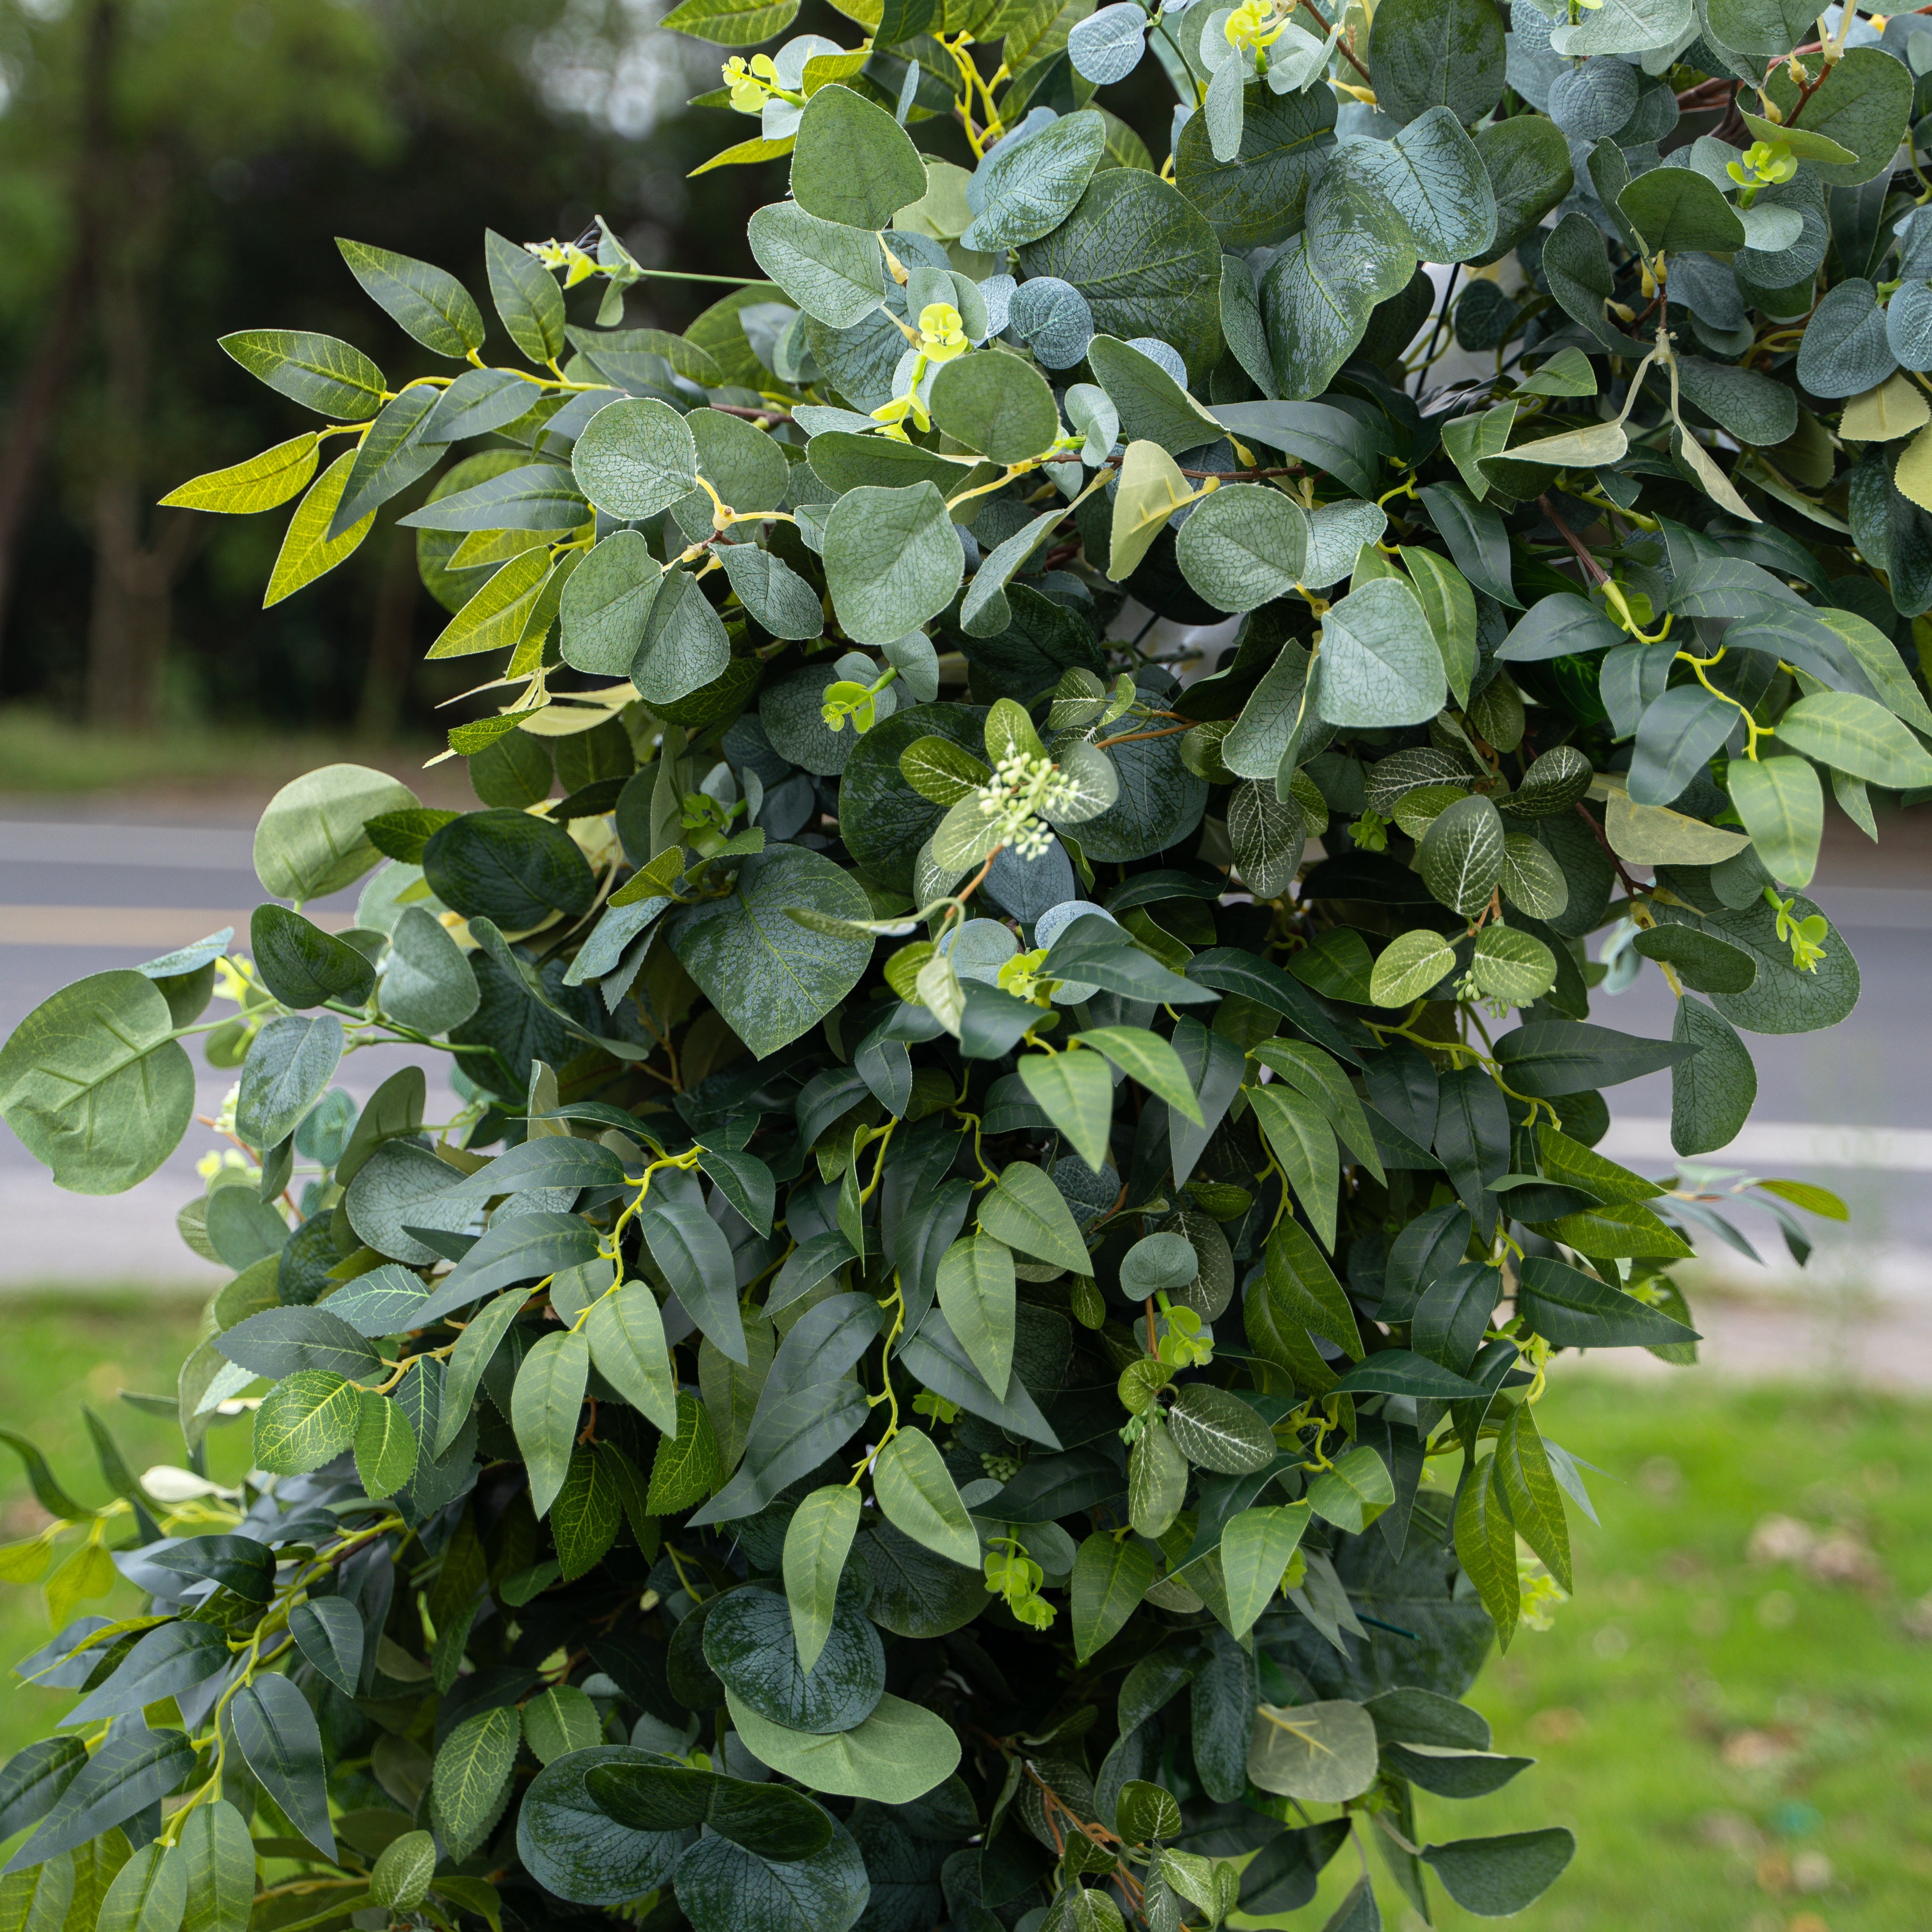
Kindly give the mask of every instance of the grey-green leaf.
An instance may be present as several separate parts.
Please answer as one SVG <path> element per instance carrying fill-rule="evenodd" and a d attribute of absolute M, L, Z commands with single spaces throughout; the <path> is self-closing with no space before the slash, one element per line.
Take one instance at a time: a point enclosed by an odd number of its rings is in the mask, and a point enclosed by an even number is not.
<path fill-rule="evenodd" d="M 963 580 L 964 554 L 939 490 L 929 481 L 901 489 L 867 486 L 849 490 L 838 500 L 826 522 L 824 551 L 828 587 L 843 628 L 854 641 L 881 646 L 920 627 L 946 608 Z"/>

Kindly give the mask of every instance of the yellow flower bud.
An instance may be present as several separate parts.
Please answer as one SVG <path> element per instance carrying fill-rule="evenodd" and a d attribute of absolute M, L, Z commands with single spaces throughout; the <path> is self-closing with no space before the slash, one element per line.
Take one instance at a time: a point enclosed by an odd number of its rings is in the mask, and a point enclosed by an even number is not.
<path fill-rule="evenodd" d="M 730 105 L 734 112 L 755 116 L 760 114 L 770 92 L 763 80 L 752 74 L 742 56 L 734 56 L 724 64 L 722 76 L 730 91 Z"/>
<path fill-rule="evenodd" d="M 1237 49 L 1258 51 L 1274 44 L 1284 31 L 1284 22 L 1274 22 L 1269 0 L 1245 0 L 1234 9 L 1223 28 L 1227 44 Z"/>
<path fill-rule="evenodd" d="M 922 434 L 931 428 L 930 417 L 924 405 L 916 393 L 910 393 L 895 398 L 871 412 L 874 420 L 889 426 L 888 434 L 897 431 L 897 440 L 904 440 L 904 424 L 908 418 Z"/>
<path fill-rule="evenodd" d="M 919 323 L 922 339 L 919 346 L 928 359 L 934 362 L 950 361 L 964 353 L 970 346 L 963 329 L 963 320 L 958 311 L 951 304 L 942 302 L 929 304 L 920 312 Z"/>

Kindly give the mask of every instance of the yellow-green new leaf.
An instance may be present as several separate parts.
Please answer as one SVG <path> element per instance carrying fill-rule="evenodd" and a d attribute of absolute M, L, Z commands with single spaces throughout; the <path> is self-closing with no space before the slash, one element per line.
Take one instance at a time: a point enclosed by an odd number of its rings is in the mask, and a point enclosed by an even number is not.
<path fill-rule="evenodd" d="M 940 1261 L 937 1274 L 937 1295 L 941 1310 L 971 1363 L 998 1400 L 1005 1401 L 1010 1384 L 1016 1318 L 1016 1285 L 1011 1247 L 1000 1240 L 983 1234 L 955 1241 Z"/>
<path fill-rule="evenodd" d="M 1250 1508 L 1234 1516 L 1224 1528 L 1220 1553 L 1231 1618 L 1230 1630 L 1238 1639 L 1244 1636 L 1276 1592 L 1311 1517 L 1310 1504 L 1306 1501 L 1286 1505 Z"/>
<path fill-rule="evenodd" d="M 1077 1660 L 1084 1664 L 1124 1627 L 1154 1579 L 1155 1564 L 1152 1552 L 1142 1543 L 1097 1531 L 1084 1539 L 1077 1553 L 1071 1580 L 1072 1622 Z"/>
<path fill-rule="evenodd" d="M 182 507 L 212 513 L 240 514 L 253 514 L 278 506 L 298 493 L 315 472 L 320 440 L 316 432 L 306 433 L 229 468 L 206 473 L 188 481 L 160 500 L 160 507 Z"/>
<path fill-rule="evenodd" d="M 889 1442 L 874 1460 L 872 1472 L 875 1496 L 885 1516 L 908 1537 L 957 1564 L 976 1570 L 981 1561 L 979 1540 L 956 1484 L 931 1436 L 918 1430 L 904 1430 Z"/>
<path fill-rule="evenodd" d="M 518 1369 L 512 1397 L 512 1424 L 529 1470 L 531 1507 L 539 1517 L 546 1514 L 566 1479 L 586 1384 L 590 1359 L 590 1343 L 580 1331 L 548 1334 L 536 1343 Z"/>
<path fill-rule="evenodd" d="M 1025 1088 L 1091 1171 L 1098 1172 L 1107 1162 L 1114 1100 L 1113 1078 L 1107 1062 L 1100 1054 L 1070 1052 L 1024 1054 L 1017 1067 Z"/>
<path fill-rule="evenodd" d="M 648 1284 L 635 1280 L 593 1304 L 585 1319 L 584 1329 L 596 1366 L 631 1406 L 645 1414 L 661 1431 L 674 1436 L 678 1423 L 676 1382 L 658 1304 Z"/>
<path fill-rule="evenodd" d="M 1332 1252 L 1335 1245 L 1340 1165 L 1336 1138 L 1322 1107 L 1304 1094 L 1278 1084 L 1246 1089 L 1267 1142 L 1298 1202 L 1308 1214 L 1324 1246 Z"/>
<path fill-rule="evenodd" d="M 829 1485 L 812 1492 L 799 1506 L 786 1530 L 782 1569 L 801 1672 L 809 1673 L 822 1654 L 831 1628 L 839 1582 L 860 1518 L 861 1506 L 857 1490 L 844 1485 Z"/>
<path fill-rule="evenodd" d="M 1194 490 L 1172 458 L 1157 443 L 1144 440 L 1130 443 L 1125 454 L 1115 494 L 1111 531 L 1108 574 L 1114 582 L 1124 582 L 1144 558 L 1172 513 L 1193 500 Z"/>
<path fill-rule="evenodd" d="M 332 539 L 327 535 L 356 460 L 352 448 L 340 457 L 315 481 L 292 518 L 271 576 L 262 608 L 271 608 L 343 562 L 360 544 L 374 523 L 375 509 L 344 533 Z"/>
<path fill-rule="evenodd" d="M 435 640 L 426 655 L 435 660 L 513 647 L 520 640 L 553 570 L 548 547 L 540 545 L 517 554 L 496 569 L 455 615 Z"/>

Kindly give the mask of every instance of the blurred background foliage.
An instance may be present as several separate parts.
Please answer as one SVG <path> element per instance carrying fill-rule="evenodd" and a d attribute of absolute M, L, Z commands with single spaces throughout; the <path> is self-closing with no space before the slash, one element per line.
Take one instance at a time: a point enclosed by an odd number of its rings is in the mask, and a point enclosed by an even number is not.
<path fill-rule="evenodd" d="M 426 670 L 421 654 L 442 618 L 418 586 L 409 536 L 386 518 L 358 553 L 320 585 L 266 612 L 260 598 L 287 514 L 230 520 L 154 507 L 183 478 L 238 460 L 296 432 L 299 412 L 232 364 L 215 338 L 236 328 L 296 326 L 340 335 L 372 354 L 394 381 L 436 366 L 363 298 L 332 244 L 344 235 L 440 262 L 483 292 L 482 229 L 491 225 L 518 241 L 575 235 L 602 212 L 644 264 L 744 274 L 744 220 L 777 187 L 766 169 L 686 176 L 720 141 L 721 116 L 679 114 L 685 100 L 716 83 L 716 54 L 656 27 L 659 0 L 0 0 L 0 703 L 122 729 L 257 723 L 274 731 L 427 736 L 435 703 L 466 682 L 460 667 Z M 628 322 L 679 328 L 722 290 L 656 281 L 632 292 Z"/>

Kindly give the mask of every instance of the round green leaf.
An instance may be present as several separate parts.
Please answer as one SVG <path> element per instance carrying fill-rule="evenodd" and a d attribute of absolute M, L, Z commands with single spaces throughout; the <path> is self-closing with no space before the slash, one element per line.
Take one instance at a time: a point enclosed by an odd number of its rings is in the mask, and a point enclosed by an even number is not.
<path fill-rule="evenodd" d="M 188 1054 L 172 1036 L 174 1020 L 156 983 L 136 971 L 118 970 L 82 978 L 33 1009 L 0 1050 L 0 1116 L 64 1189 L 88 1195 L 122 1192 L 154 1172 L 179 1143 L 194 1112 L 195 1078 Z"/>
<path fill-rule="evenodd" d="M 446 926 L 419 904 L 404 907 L 390 934 L 390 952 L 381 978 L 380 1004 L 382 1012 L 400 1024 L 433 1036 L 460 1024 L 476 1011 L 480 999 L 476 976 L 467 957 Z"/>
<path fill-rule="evenodd" d="M 1660 904 L 1659 923 L 1696 925 L 1748 952 L 1757 964 L 1756 978 L 1743 993 L 1712 995 L 1713 1003 L 1724 1018 L 1743 1030 L 1773 1034 L 1808 1032 L 1833 1026 L 1850 1011 L 1858 998 L 1862 980 L 1856 962 L 1840 932 L 1828 921 L 1823 940 L 1824 956 L 1811 971 L 1795 970 L 1789 943 L 1776 934 L 1777 915 L 1760 896 L 1736 910 L 1726 908 L 1706 890 L 1694 896 L 1684 873 L 1678 872 L 1673 881 L 1698 909 L 1691 912 Z M 1823 916 L 1819 906 L 1800 894 L 1792 896 L 1791 916 L 1799 920 Z"/>
<path fill-rule="evenodd" d="M 668 404 L 654 398 L 626 398 L 610 404 L 592 416 L 576 440 L 571 462 L 578 486 L 595 507 L 618 519 L 649 518 L 670 508 L 696 488 L 697 445 L 683 416 Z"/>
<path fill-rule="evenodd" d="M 1466 126 L 1482 119 L 1500 99 L 1504 86 L 1504 46 L 1502 20 L 1496 10 L 1478 0 L 1387 0 L 1377 9 L 1366 50 L 1370 72 L 1381 111 L 1403 126 L 1434 105 L 1447 105 L 1457 122 Z"/>
<path fill-rule="evenodd" d="M 1278 490 L 1256 484 L 1234 484 L 1222 486 L 1192 508 L 1180 529 L 1176 542 L 1176 560 L 1190 585 L 1217 610 L 1244 612 L 1292 593 L 1304 570 L 1308 530 L 1306 514 Z"/>
<path fill-rule="evenodd" d="M 966 196 L 976 218 L 960 238 L 963 248 L 993 253 L 1037 240 L 1060 228 L 1092 180 L 1106 147 L 1106 119 L 1099 111 L 1088 110 L 1054 119 L 1044 128 L 1000 145 L 968 184 Z M 1028 273 L 1060 273 L 1058 270 L 1034 271 Z"/>
<path fill-rule="evenodd" d="M 413 793 L 388 774 L 352 764 L 332 764 L 306 774 L 281 788 L 272 799 L 256 826 L 254 848 L 254 868 L 265 890 L 272 896 L 300 902 L 328 896 L 345 888 L 381 862 L 382 854 L 362 831 L 365 821 L 380 814 L 415 808 L 419 802 Z"/>
<path fill-rule="evenodd" d="M 1575 1838 L 1567 1828 L 1553 1827 L 1537 1831 L 1491 1838 L 1465 1839 L 1426 1847 L 1421 1854 L 1454 1900 L 1468 1911 L 1484 1917 L 1508 1916 L 1522 1910 L 1541 1895 L 1568 1868 L 1575 1853 Z"/>
<path fill-rule="evenodd" d="M 1209 222 L 1224 248 L 1242 251 L 1279 242 L 1301 222 L 1310 188 L 1334 152 L 1337 102 L 1325 86 L 1279 97 L 1258 83 L 1245 92 L 1240 147 L 1233 160 L 1219 161 L 1214 153 L 1204 116 L 1192 116 L 1183 128 L 1174 148 L 1174 178 L 1181 190 Z"/>
<path fill-rule="evenodd" d="M 1448 698 L 1448 685 L 1443 662 L 1422 607 L 1406 582 L 1390 577 L 1366 584 L 1334 604 L 1323 619 L 1316 707 L 1322 718 L 1336 725 L 1372 728 L 1424 723 L 1439 712 Z"/>
<path fill-rule="evenodd" d="M 438 830 L 424 848 L 424 874 L 439 899 L 466 918 L 486 916 L 506 932 L 518 932 L 538 926 L 557 912 L 578 917 L 589 910 L 596 894 L 596 879 L 583 853 L 562 826 L 522 812 L 495 809 L 466 814 Z"/>
<path fill-rule="evenodd" d="M 834 918 L 857 921 L 872 917 L 872 904 L 856 882 L 824 856 L 796 846 L 783 844 L 746 861 L 728 896 L 686 907 L 674 915 L 669 927 L 670 941 L 678 959 L 754 1056 L 762 1057 L 807 1031 L 853 989 L 872 957 L 871 938 L 811 931 L 784 916 L 790 908 L 808 908 Z"/>
<path fill-rule="evenodd" d="M 740 511 L 775 510 L 782 504 L 790 476 L 790 466 L 778 442 L 764 428 L 742 418 L 708 408 L 694 410 L 683 419 L 697 446 L 698 471 L 728 506 Z M 702 506 L 702 520 L 693 540 L 710 535 L 712 526 L 710 500 L 700 490 L 688 501 Z"/>
<path fill-rule="evenodd" d="M 820 219 L 794 202 L 782 202 L 758 209 L 748 224 L 748 238 L 752 254 L 760 267 L 804 312 L 834 328 L 850 328 L 882 304 L 885 294 L 885 268 L 878 237 L 862 230 Z"/>
<path fill-rule="evenodd" d="M 1670 964 L 1683 984 L 1698 992 L 1712 994 L 1738 994 L 1747 991 L 1756 979 L 1756 966 L 1749 954 L 1716 935 L 1695 927 L 1671 925 L 1656 927 L 1636 934 L 1632 948 L 1642 956 Z"/>
<path fill-rule="evenodd" d="M 578 670 L 614 680 L 627 677 L 664 573 L 640 532 L 620 530 L 604 538 L 586 556 L 563 587 L 560 605 L 560 649 L 565 662 Z"/>
<path fill-rule="evenodd" d="M 1204 384 L 1220 353 L 1220 242 L 1209 224 L 1180 192 L 1144 168 L 1121 167 L 1099 171 L 1065 222 L 1020 250 L 1027 277 L 1054 277 L 1072 285 L 1088 301 L 1096 330 L 1126 341 L 1149 336 L 1167 344 L 1181 354 L 1192 382 Z"/>
<path fill-rule="evenodd" d="M 1262 280 L 1259 297 L 1280 391 L 1292 400 L 1320 395 L 1361 340 L 1376 305 L 1403 292 L 1414 276 L 1418 260 L 1408 230 L 1379 188 L 1338 164 L 1330 165 L 1310 195 L 1306 225 L 1281 247 Z M 1335 580 L 1315 573 L 1320 584 Z"/>
<path fill-rule="evenodd" d="M 1180 845 L 1199 824 L 1210 789 L 1206 782 L 1189 770 L 1181 758 L 1178 736 L 1135 740 L 1113 746 L 1104 754 L 1112 760 L 1119 780 L 1119 794 L 1113 805 L 1080 826 L 1078 842 L 1090 862 L 1108 863 L 1131 862 Z"/>
<path fill-rule="evenodd" d="M 644 701 L 673 720 L 682 715 L 678 704 L 726 677 L 733 668 L 728 632 L 700 586 L 689 571 L 674 568 L 666 574 L 646 617 L 643 638 L 631 667 L 630 678 Z"/>
<path fill-rule="evenodd" d="M 1260 1789 L 1307 1802 L 1340 1804 L 1362 1794 L 1374 1780 L 1378 1766 L 1379 1744 L 1373 1720 L 1360 1703 L 1336 1699 L 1282 1708 L 1264 1703 L 1258 1710 L 1248 1760 L 1248 1776 Z"/>
<path fill-rule="evenodd" d="M 1194 1246 L 1181 1234 L 1162 1232 L 1148 1236 L 1135 1243 L 1119 1262 L 1119 1278 L 1123 1292 L 1136 1300 L 1144 1300 L 1160 1292 L 1176 1292 L 1193 1282 L 1199 1270 Z"/>
<path fill-rule="evenodd" d="M 940 367 L 932 383 L 930 406 L 934 424 L 961 445 L 1004 465 L 1019 463 L 1046 451 L 1060 432 L 1059 416 L 1052 391 L 1038 371 L 1016 356 L 991 350 L 959 356 Z"/>
<path fill-rule="evenodd" d="M 1496 806 L 1487 797 L 1476 794 L 1455 800 L 1435 818 L 1420 844 L 1420 866 L 1423 879 L 1438 900 L 1466 918 L 1473 919 L 1488 904 L 1502 879 L 1505 852 L 1505 834 Z"/>
<path fill-rule="evenodd" d="M 334 1000 L 358 1007 L 367 1001 L 375 983 L 375 968 L 358 951 L 286 908 L 272 903 L 257 908 L 250 919 L 250 949 L 256 968 L 271 993 L 284 1006 L 297 1008 L 315 1006 Z"/>
<path fill-rule="evenodd" d="M 790 1607 L 784 1597 L 770 1590 L 748 1588 L 730 1591 L 710 1610 L 703 1629 L 704 1658 L 734 1697 L 760 1716 L 793 1731 L 824 1734 L 849 1730 L 868 1717 L 878 1703 L 886 1684 L 884 1654 L 877 1630 L 848 1598 L 836 1605 L 823 1651 L 808 1672 L 800 1670 Z"/>
<path fill-rule="evenodd" d="M 1496 235 L 1496 211 L 1494 194 L 1480 156 L 1456 112 L 1438 104 L 1411 120 L 1389 141 L 1363 143 L 1350 155 L 1352 164 L 1381 190 L 1406 226 L 1418 254 L 1430 261 L 1461 261 L 1477 256 L 1489 248 Z"/>
<path fill-rule="evenodd" d="M 606 1745 L 570 1753 L 541 1769 L 524 1794 L 517 1815 L 517 1847 L 524 1868 L 547 1892 L 580 1905 L 612 1906 L 631 1900 L 668 1882 L 682 1851 L 696 1839 L 694 1828 L 647 1832 L 616 1822 L 594 1801 L 584 1786 L 585 1776 L 592 1768 L 614 1765 L 672 1766 L 674 1761 L 638 1747 Z"/>
<path fill-rule="evenodd" d="M 236 1132 L 249 1145 L 264 1152 L 286 1138 L 327 1088 L 344 1049 L 341 1022 L 332 1016 L 278 1017 L 265 1024 L 250 1046 L 243 1066 L 236 1111 Z"/>
<path fill-rule="evenodd" d="M 1573 746 L 1562 745 L 1540 755 L 1528 768 L 1516 790 L 1496 802 L 1506 817 L 1522 819 L 1554 817 L 1571 813 L 1574 806 L 1586 795 L 1594 774 L 1588 757 Z M 1583 609 L 1580 599 L 1569 600 Z"/>
<path fill-rule="evenodd" d="M 1674 1151 L 1688 1158 L 1709 1154 L 1726 1147 L 1738 1136 L 1756 1101 L 1758 1080 L 1749 1052 L 1730 1023 L 1700 1000 L 1688 998 L 1678 1000 L 1672 1040 L 1694 1046 L 1697 1052 L 1672 1068 L 1671 1138 Z"/>
<path fill-rule="evenodd" d="M 791 192 L 796 205 L 813 216 L 863 230 L 886 230 L 898 210 L 921 200 L 928 191 L 925 164 L 909 137 L 891 114 L 843 86 L 824 86 L 811 98 L 797 125 L 790 175 Z"/>
<path fill-rule="evenodd" d="M 836 502 L 826 524 L 823 553 L 828 586 L 842 628 L 854 642 L 882 646 L 917 628 L 944 609 L 958 589 L 964 574 L 964 553 L 940 490 L 928 481 L 899 489 L 868 486 L 850 490 Z"/>
<path fill-rule="evenodd" d="M 782 1727 L 753 1708 L 727 1685 L 727 1700 L 733 1723 L 752 1753 L 775 1770 L 814 1791 L 901 1805 L 925 1794 L 952 1774 L 962 1757 L 958 1739 L 945 1720 L 931 1711 L 886 1693 L 864 1722 L 843 1732 L 820 1736 Z"/>
<path fill-rule="evenodd" d="M 830 1840 L 824 1849 L 801 1859 L 768 1859 L 718 1833 L 700 1840 L 678 1862 L 676 1882 L 677 1904 L 695 1932 L 850 1932 L 872 1896 L 863 1856 L 844 1827 L 833 1822 Z"/>

